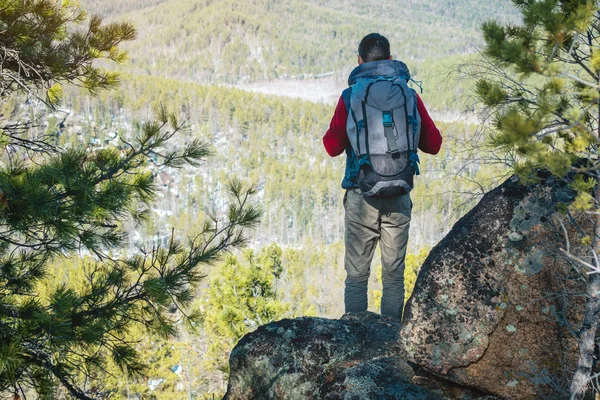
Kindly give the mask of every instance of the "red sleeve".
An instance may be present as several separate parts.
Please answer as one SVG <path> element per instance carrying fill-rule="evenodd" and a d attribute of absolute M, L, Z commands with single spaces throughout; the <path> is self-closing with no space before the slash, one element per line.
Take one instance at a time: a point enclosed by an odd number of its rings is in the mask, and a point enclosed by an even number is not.
<path fill-rule="evenodd" d="M 442 144 L 442 135 L 429 115 L 420 97 L 417 95 L 418 100 L 417 105 L 418 110 L 421 120 L 421 127 L 419 145 L 418 144 L 419 149 L 426 153 L 436 155 L 439 151 Z"/>
<path fill-rule="evenodd" d="M 323 138 L 323 143 L 326 150 L 330 156 L 334 157 L 343 153 L 349 144 L 349 140 L 347 135 L 346 128 L 348 113 L 345 107 L 342 97 L 340 97 L 330 124 L 330 126 Z"/>

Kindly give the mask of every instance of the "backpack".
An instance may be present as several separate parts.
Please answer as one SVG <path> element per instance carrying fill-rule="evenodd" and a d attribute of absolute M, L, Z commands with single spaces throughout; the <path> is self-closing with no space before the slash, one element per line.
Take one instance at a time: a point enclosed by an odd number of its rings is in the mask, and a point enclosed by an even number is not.
<path fill-rule="evenodd" d="M 406 194 L 412 190 L 414 174 L 419 174 L 417 149 L 419 141 L 421 120 L 417 108 L 417 93 L 407 85 L 410 78 L 406 67 L 404 76 L 365 76 L 361 74 L 352 82 L 347 124 L 347 134 L 359 165 L 356 181 L 363 195 L 388 197 Z"/>

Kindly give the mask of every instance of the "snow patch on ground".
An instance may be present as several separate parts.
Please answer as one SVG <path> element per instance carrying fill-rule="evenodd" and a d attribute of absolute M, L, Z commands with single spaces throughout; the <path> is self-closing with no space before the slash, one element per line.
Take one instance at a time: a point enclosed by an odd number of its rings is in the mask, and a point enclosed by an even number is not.
<path fill-rule="evenodd" d="M 321 78 L 307 77 L 309 78 L 282 78 L 266 81 L 262 81 L 250 83 L 245 83 L 229 86 L 247 91 L 270 95 L 294 98 L 319 103 L 331 104 L 336 105 L 342 90 L 346 87 L 345 79 L 341 79 L 334 74 L 329 76 Z"/>
<path fill-rule="evenodd" d="M 232 85 L 227 86 L 251 92 L 310 101 L 311 102 L 328 104 L 334 106 L 337 102 L 341 93 L 347 86 L 346 79 L 341 77 L 342 74 L 333 74 L 329 76 L 320 78 L 311 77 L 299 78 L 282 78 L 265 81 Z M 479 125 L 481 121 L 474 113 L 467 114 L 462 112 L 451 110 L 437 110 L 429 109 L 430 114 L 434 121 L 451 123 L 460 121 Z"/>

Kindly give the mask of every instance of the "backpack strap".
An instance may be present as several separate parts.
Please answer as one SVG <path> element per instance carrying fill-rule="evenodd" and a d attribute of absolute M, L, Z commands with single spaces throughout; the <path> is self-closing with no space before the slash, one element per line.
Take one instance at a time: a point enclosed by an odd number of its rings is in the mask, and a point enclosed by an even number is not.
<path fill-rule="evenodd" d="M 415 80 L 412 78 L 407 78 L 411 81 L 417 86 L 419 87 L 421 95 L 422 93 L 423 95 L 423 89 L 422 85 L 423 81 L 419 81 Z"/>
<path fill-rule="evenodd" d="M 393 115 L 391 111 L 382 112 L 382 118 L 384 130 L 384 134 L 386 138 L 388 147 L 393 159 L 399 159 L 400 155 L 397 143 L 395 138 L 393 126 L 394 126 Z"/>
<path fill-rule="evenodd" d="M 362 120 L 358 121 L 355 114 L 353 109 L 350 108 L 349 112 L 351 116 L 356 127 L 356 137 L 357 149 L 358 155 L 361 155 L 360 140 L 360 132 L 365 129 L 364 128 L 364 120 Z"/>
<path fill-rule="evenodd" d="M 347 88 L 343 91 L 341 96 L 344 103 L 346 109 L 348 113 L 350 112 L 351 108 L 351 100 L 352 88 L 350 87 L 348 88 Z"/>
<path fill-rule="evenodd" d="M 365 153 L 365 157 L 370 158 L 369 138 L 369 134 L 367 118 L 366 103 L 366 98 L 365 96 L 365 100 L 362 101 L 362 108 L 363 120 L 361 120 L 365 133 L 365 147 L 366 145 Z M 360 132 L 357 127 L 357 135 L 359 131 Z"/>
<path fill-rule="evenodd" d="M 420 175 L 419 165 L 418 165 L 420 162 L 418 155 L 416 152 L 411 152 L 410 155 L 410 161 L 411 165 L 414 170 L 416 175 Z"/>
<path fill-rule="evenodd" d="M 412 134 L 413 142 L 411 146 L 410 145 L 411 149 L 414 147 L 415 152 L 418 147 L 418 143 L 414 143 L 417 132 L 418 119 L 418 115 L 417 102 L 415 98 L 412 115 L 409 115 L 408 118 L 409 125 L 412 126 Z"/>

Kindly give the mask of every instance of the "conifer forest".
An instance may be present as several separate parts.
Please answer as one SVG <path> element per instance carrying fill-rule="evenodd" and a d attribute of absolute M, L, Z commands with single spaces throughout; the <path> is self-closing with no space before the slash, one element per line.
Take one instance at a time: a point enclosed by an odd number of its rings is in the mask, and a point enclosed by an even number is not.
<path fill-rule="evenodd" d="M 329 157 L 321 142 L 351 71 L 357 64 L 357 44 L 366 33 L 379 32 L 389 38 L 393 58 L 404 61 L 423 91 L 414 84 L 442 135 L 443 145 L 438 155 L 423 154 L 411 196 L 413 205 L 405 275 L 406 301 L 429 252 L 484 195 L 515 173 L 526 176 L 540 167 L 563 177 L 577 159 L 597 160 L 598 137 L 567 121 L 582 120 L 596 130 L 598 121 L 586 113 L 598 108 L 598 79 L 591 85 L 578 73 L 589 67 L 597 78 L 600 64 L 596 46 L 569 77 L 550 72 L 569 60 L 569 52 L 537 58 L 523 53 L 523 48 L 551 49 L 554 40 L 567 41 L 585 31 L 598 47 L 600 6 L 595 1 L 517 0 L 331 0 L 0 0 L 0 399 L 220 399 L 226 393 L 231 349 L 244 335 L 272 321 L 309 316 L 340 318 L 344 310 L 344 157 Z M 595 179 L 577 178 L 573 186 L 579 193 L 573 207 L 593 213 L 597 208 Z M 369 310 L 378 313 L 382 294 L 380 251 L 376 250 L 369 285 Z M 546 133 L 538 137 L 522 134 L 528 129 Z M 537 19 L 545 22 L 527 31 Z M 567 35 L 555 26 L 571 28 Z M 565 95 L 568 84 L 577 89 Z"/>

